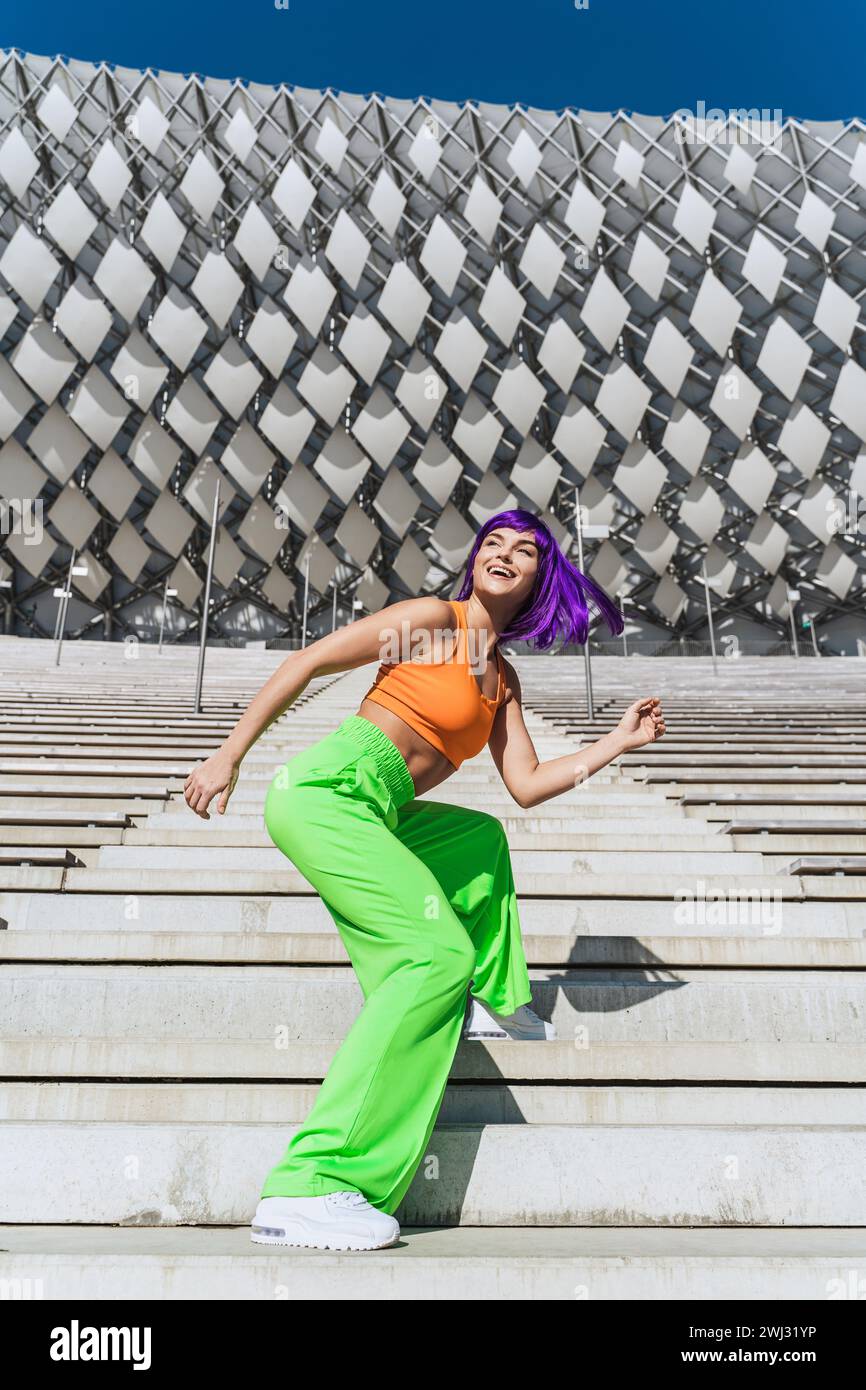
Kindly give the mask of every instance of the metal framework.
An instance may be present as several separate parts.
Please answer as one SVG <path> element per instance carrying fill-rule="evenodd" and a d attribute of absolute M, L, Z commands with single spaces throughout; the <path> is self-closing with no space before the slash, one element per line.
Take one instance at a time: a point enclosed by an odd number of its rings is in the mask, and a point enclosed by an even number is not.
<path fill-rule="evenodd" d="M 863 611 L 866 523 L 866 384 L 862 333 L 866 176 L 863 124 L 785 122 L 768 133 L 737 112 L 711 133 L 680 113 L 670 119 L 365 96 L 125 69 L 5 51 L 0 51 L 0 322 L 4 335 L 0 398 L 1 582 L 8 630 L 43 632 L 31 605 L 64 579 L 71 549 L 87 572 L 71 582 L 88 616 L 74 631 L 123 631 L 140 599 L 173 586 L 195 632 L 217 475 L 225 498 L 216 545 L 214 624 L 237 603 L 252 603 L 295 632 L 306 573 L 319 608 L 330 611 L 335 586 L 370 610 L 407 593 L 453 591 L 477 524 L 505 505 L 522 505 L 545 516 L 564 545 L 573 540 L 576 497 L 586 523 L 610 527 L 606 540 L 587 544 L 588 572 L 651 623 L 685 637 L 706 623 L 705 565 L 717 615 L 740 615 L 783 635 L 790 615 L 788 589 L 797 588 L 819 621 Z M 8 518 L 42 504 L 39 543 Z"/>

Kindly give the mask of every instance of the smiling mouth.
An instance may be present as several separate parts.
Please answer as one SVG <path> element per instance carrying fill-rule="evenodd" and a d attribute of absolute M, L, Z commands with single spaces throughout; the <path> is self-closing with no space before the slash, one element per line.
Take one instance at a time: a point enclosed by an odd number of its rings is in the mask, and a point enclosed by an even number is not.
<path fill-rule="evenodd" d="M 501 577 L 508 578 L 514 577 L 514 572 L 508 571 L 504 566 L 498 565 L 488 566 L 488 573 L 497 574 Z"/>

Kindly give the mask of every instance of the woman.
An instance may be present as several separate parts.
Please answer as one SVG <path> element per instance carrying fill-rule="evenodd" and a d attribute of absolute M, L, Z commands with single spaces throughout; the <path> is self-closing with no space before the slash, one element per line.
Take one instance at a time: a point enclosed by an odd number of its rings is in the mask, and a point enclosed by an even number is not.
<path fill-rule="evenodd" d="M 571 789 L 619 755 L 661 737 L 664 727 L 659 698 L 635 700 L 614 730 L 581 751 L 540 763 L 522 717 L 520 681 L 499 650 L 502 640 L 528 640 L 544 651 L 560 636 L 566 641 L 587 641 L 591 600 L 615 636 L 623 629 L 622 615 L 603 591 L 566 559 L 545 523 L 519 508 L 490 517 L 476 536 L 458 600 L 429 596 L 394 603 L 291 654 L 259 691 L 221 748 L 193 771 L 185 783 L 185 802 L 205 820 L 213 797 L 224 814 L 246 751 L 317 675 L 347 671 L 379 658 L 379 671 L 354 716 L 280 767 L 267 792 L 264 817 L 270 837 L 318 891 L 336 925 L 362 987 L 364 1005 L 336 1054 L 307 1118 L 264 1183 L 250 1235 L 254 1242 L 358 1250 L 387 1247 L 400 1235 L 393 1215 L 426 1151 L 460 1036 L 545 1040 L 554 1030 L 533 1013 L 507 840 L 501 823 L 488 813 L 419 798 L 487 745 L 509 794 L 526 809 Z"/>

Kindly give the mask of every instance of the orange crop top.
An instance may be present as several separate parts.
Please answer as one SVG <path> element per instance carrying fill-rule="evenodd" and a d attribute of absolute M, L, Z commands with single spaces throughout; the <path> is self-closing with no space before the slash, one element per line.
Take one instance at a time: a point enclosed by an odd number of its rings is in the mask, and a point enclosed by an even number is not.
<path fill-rule="evenodd" d="M 374 682 L 364 697 L 392 711 L 442 753 L 457 769 L 461 762 L 476 755 L 487 743 L 495 715 L 505 696 L 505 679 L 498 643 L 495 649 L 499 678 L 495 700 L 482 694 L 468 658 L 467 625 L 462 603 L 448 600 L 457 613 L 459 628 L 455 639 L 444 644 L 444 659 L 431 659 L 429 648 L 421 658 L 381 664 Z"/>

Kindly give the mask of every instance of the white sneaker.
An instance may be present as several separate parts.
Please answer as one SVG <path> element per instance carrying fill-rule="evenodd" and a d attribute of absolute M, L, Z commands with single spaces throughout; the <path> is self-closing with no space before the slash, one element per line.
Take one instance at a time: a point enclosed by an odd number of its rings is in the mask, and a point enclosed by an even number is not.
<path fill-rule="evenodd" d="M 251 1241 L 262 1244 L 299 1246 L 335 1250 L 359 1250 L 378 1249 L 392 1244 L 399 1238 L 400 1228 L 396 1219 L 372 1206 L 360 1192 L 347 1190 L 310 1197 L 268 1197 L 260 1199 L 251 1224 Z"/>
<path fill-rule="evenodd" d="M 553 1024 L 540 1018 L 526 1003 L 509 1015 L 499 1014 L 488 1005 L 470 995 L 462 1032 L 463 1040 L 491 1039 L 538 1040 L 555 1040 L 556 1032 Z"/>

